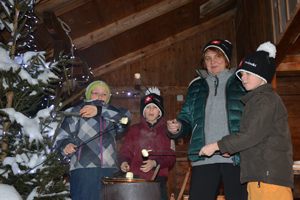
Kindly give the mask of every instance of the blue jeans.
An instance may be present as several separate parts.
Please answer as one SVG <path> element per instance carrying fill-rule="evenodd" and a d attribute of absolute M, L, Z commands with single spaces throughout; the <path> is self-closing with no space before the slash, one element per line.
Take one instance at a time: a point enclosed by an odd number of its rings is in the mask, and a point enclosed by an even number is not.
<path fill-rule="evenodd" d="M 101 193 L 102 177 L 104 176 L 109 177 L 113 177 L 113 169 L 99 168 L 84 168 L 82 169 L 76 169 L 71 171 L 70 188 L 71 196 L 72 200 L 100 200 L 101 198 Z"/>

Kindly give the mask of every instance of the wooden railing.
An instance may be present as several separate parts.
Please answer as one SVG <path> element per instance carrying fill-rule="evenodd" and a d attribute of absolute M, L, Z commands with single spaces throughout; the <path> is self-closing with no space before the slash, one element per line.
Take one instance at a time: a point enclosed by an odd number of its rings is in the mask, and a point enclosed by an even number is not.
<path fill-rule="evenodd" d="M 272 0 L 272 14 L 273 24 L 274 42 L 277 43 L 280 39 L 289 25 L 290 23 L 300 6 L 300 0 Z"/>

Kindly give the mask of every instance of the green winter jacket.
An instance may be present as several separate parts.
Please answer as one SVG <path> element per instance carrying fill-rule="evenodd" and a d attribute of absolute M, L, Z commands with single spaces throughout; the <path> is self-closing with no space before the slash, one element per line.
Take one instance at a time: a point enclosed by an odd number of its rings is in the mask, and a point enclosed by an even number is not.
<path fill-rule="evenodd" d="M 201 77 L 197 78 L 190 84 L 189 88 L 184 105 L 177 118 L 177 119 L 182 125 L 179 133 L 173 134 L 167 131 L 167 135 L 172 138 L 180 138 L 188 136 L 190 134 L 192 134 L 188 151 L 195 151 L 199 152 L 205 144 L 204 129 L 205 111 L 206 101 L 209 93 L 209 89 L 206 79 L 198 69 L 197 71 Z M 246 92 L 242 85 L 241 80 L 240 82 L 234 73 L 229 79 L 227 83 L 226 90 L 226 103 L 229 129 L 231 133 L 239 131 L 239 128 L 241 116 L 241 112 L 244 106 L 240 99 L 240 98 L 246 94 Z M 201 157 L 197 154 L 189 154 L 188 156 L 191 161 L 203 160 L 205 157 Z M 239 157 L 235 155 L 235 164 L 239 165 Z M 231 69 L 231 71 L 235 71 L 235 69 Z"/>

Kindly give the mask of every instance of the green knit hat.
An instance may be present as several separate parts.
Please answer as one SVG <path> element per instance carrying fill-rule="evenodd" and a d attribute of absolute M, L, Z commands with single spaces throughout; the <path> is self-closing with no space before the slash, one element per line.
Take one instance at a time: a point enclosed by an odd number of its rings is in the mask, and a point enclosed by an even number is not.
<path fill-rule="evenodd" d="M 89 100 L 90 100 L 90 96 L 91 92 L 94 87 L 100 85 L 98 86 L 103 86 L 107 89 L 108 93 L 108 98 L 106 103 L 108 103 L 110 99 L 110 91 L 109 87 L 105 82 L 101 81 L 95 81 L 91 83 L 87 86 L 85 94 L 86 95 L 86 99 Z"/>

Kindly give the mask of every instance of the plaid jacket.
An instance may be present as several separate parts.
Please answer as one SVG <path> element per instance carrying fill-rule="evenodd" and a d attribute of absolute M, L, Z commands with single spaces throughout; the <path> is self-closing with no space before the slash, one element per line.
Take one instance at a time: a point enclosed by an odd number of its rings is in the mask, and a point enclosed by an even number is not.
<path fill-rule="evenodd" d="M 120 107 L 115 107 L 107 104 L 99 100 L 86 102 L 78 106 L 68 109 L 69 112 L 78 113 L 86 105 L 93 105 L 102 107 L 101 115 L 90 118 L 75 117 L 73 116 L 65 118 L 59 129 L 58 135 L 56 139 L 56 147 L 62 155 L 66 156 L 63 151 L 67 144 L 72 143 L 78 146 L 82 145 L 75 153 L 67 156 L 71 159 L 70 164 L 70 170 L 82 168 L 93 168 L 97 167 L 108 168 L 117 168 L 117 162 L 116 160 L 117 156 L 115 136 L 125 130 L 125 126 L 119 123 L 117 123 L 121 118 L 126 117 L 130 118 L 130 113 L 126 108 Z"/>

